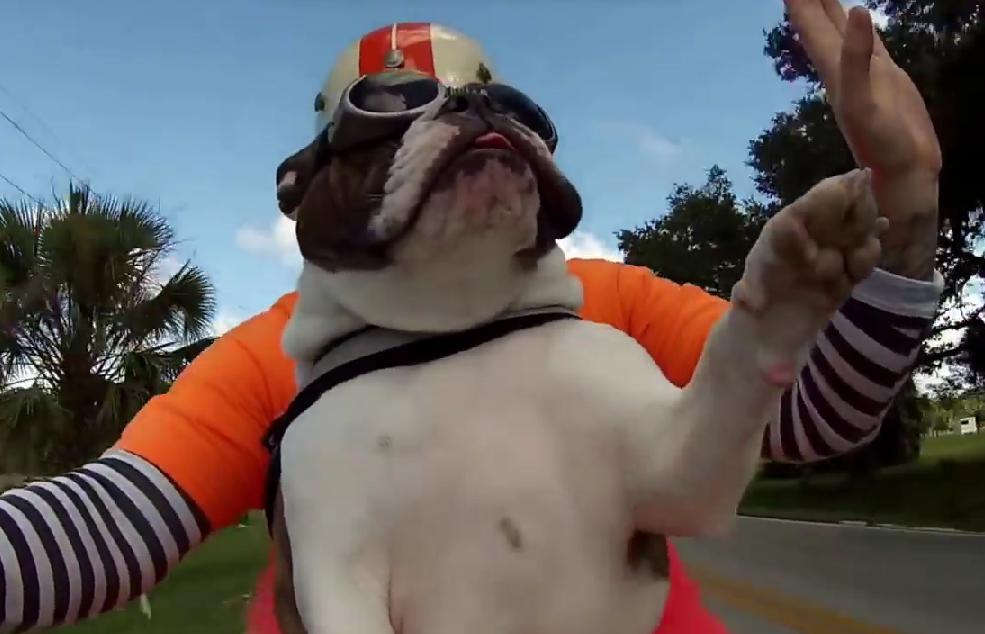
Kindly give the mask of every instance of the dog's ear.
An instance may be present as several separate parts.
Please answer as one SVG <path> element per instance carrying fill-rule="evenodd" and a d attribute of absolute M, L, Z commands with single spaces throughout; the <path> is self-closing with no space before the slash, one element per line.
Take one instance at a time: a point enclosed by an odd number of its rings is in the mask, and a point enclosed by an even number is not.
<path fill-rule="evenodd" d="M 364 270 L 379 269 L 387 264 L 386 245 L 374 239 L 368 232 L 369 221 L 377 210 L 383 197 L 390 166 L 399 145 L 395 142 L 387 142 L 348 151 L 323 163 L 316 158 L 314 172 L 298 174 L 290 186 L 283 189 L 299 197 L 292 213 L 296 221 L 295 233 L 301 253 L 305 260 L 330 271 L 359 269 Z M 304 165 L 307 159 L 302 159 L 299 164 Z"/>
<path fill-rule="evenodd" d="M 558 241 L 570 236 L 576 229 L 582 219 L 583 207 L 580 195 L 574 185 L 558 170 L 548 178 L 541 178 L 539 182 L 541 201 L 541 207 L 538 214 L 538 230 L 535 244 L 530 249 L 520 253 L 522 261 L 535 262 L 557 246 Z"/>
<path fill-rule="evenodd" d="M 326 140 L 324 134 L 320 134 L 308 145 L 281 162 L 276 171 L 278 205 L 282 213 L 295 220 L 297 211 L 316 173 L 328 160 L 328 153 Z"/>
<path fill-rule="evenodd" d="M 557 241 L 565 238 L 572 234 L 580 223 L 583 215 L 583 206 L 579 192 L 571 182 L 559 172 L 553 179 L 542 179 L 540 183 L 542 201 L 542 205 L 539 216 L 539 232 L 545 240 Z"/>

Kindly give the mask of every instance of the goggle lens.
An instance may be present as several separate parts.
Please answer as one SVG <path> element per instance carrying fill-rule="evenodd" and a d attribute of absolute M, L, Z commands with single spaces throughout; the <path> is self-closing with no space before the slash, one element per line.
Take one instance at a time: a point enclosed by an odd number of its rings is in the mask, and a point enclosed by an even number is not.
<path fill-rule="evenodd" d="M 348 100 L 355 107 L 366 112 L 375 113 L 405 113 L 424 107 L 436 100 L 440 94 L 440 84 L 431 76 L 409 71 L 391 71 L 366 76 L 352 86 L 348 94 Z"/>

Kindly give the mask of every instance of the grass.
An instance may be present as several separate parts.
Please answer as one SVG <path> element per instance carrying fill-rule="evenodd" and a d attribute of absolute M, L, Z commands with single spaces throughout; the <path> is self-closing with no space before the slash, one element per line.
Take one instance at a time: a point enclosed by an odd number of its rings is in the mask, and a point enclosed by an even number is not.
<path fill-rule="evenodd" d="M 255 519 L 248 527 L 228 529 L 214 536 L 190 555 L 149 596 L 153 616 L 148 621 L 136 601 L 119 610 L 78 625 L 62 627 L 51 631 L 64 634 L 242 634 L 245 630 L 245 612 L 249 594 L 268 559 L 268 548 L 264 522 Z"/>
<path fill-rule="evenodd" d="M 921 449 L 920 461 L 927 462 L 948 458 L 959 460 L 985 460 L 985 432 L 972 435 L 952 435 L 926 439 Z"/>
<path fill-rule="evenodd" d="M 952 436 L 926 439 L 919 459 L 914 463 L 880 470 L 870 479 L 852 482 L 843 475 L 818 475 L 802 480 L 756 480 L 749 490 L 739 511 L 749 515 L 823 521 L 850 520 L 927 527 L 953 528 L 975 531 L 985 531 L 985 433 L 967 436 Z"/>

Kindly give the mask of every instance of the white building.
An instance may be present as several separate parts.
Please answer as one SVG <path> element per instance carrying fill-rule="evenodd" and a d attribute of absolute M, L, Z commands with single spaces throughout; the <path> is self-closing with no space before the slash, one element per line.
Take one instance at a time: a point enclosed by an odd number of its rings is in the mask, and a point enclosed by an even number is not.
<path fill-rule="evenodd" d="M 961 435 L 974 434 L 978 432 L 976 417 L 970 416 L 958 420 L 958 430 Z"/>

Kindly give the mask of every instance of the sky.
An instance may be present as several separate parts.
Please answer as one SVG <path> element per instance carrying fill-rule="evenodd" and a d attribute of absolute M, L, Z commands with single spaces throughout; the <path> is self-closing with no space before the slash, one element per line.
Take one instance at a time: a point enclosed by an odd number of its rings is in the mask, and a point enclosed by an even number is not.
<path fill-rule="evenodd" d="M 313 133 L 312 99 L 339 52 L 363 33 L 396 21 L 435 21 L 478 38 L 507 82 L 527 92 L 545 108 L 560 130 L 559 162 L 583 195 L 586 217 L 578 232 L 563 245 L 569 254 L 618 258 L 614 233 L 662 215 L 674 183 L 702 183 L 707 168 L 717 163 L 727 170 L 741 196 L 752 193 L 751 170 L 746 166 L 748 142 L 804 92 L 804 86 L 780 81 L 763 51 L 764 33 L 782 18 L 782 0 L 604 0 L 390 1 L 265 0 L 41 2 L 34 0 L 4 0 L 0 5 L 0 112 L 14 121 L 49 153 L 43 152 L 0 116 L 0 175 L 41 199 L 66 190 L 71 175 L 87 180 L 95 191 L 146 198 L 171 220 L 181 242 L 170 267 L 189 259 L 212 277 L 218 293 L 217 331 L 221 331 L 262 310 L 292 289 L 300 266 L 291 226 L 276 209 L 274 173 L 278 163 L 308 142 Z M 14 199 L 22 194 L 0 178 L 0 195 Z"/>

